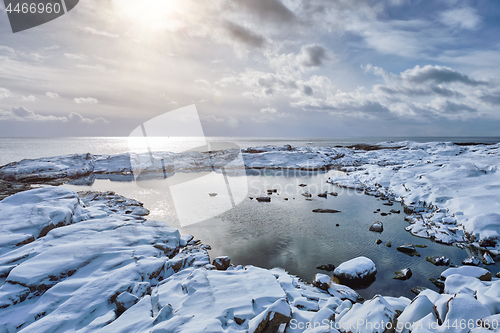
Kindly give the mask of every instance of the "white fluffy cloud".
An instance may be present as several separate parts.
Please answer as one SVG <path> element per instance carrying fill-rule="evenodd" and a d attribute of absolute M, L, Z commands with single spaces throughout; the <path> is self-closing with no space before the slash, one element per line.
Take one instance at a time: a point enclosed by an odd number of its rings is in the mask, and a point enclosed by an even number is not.
<path fill-rule="evenodd" d="M 57 93 L 53 92 L 46 92 L 46 96 L 53 99 L 58 99 L 60 97 Z"/>
<path fill-rule="evenodd" d="M 0 87 L 0 100 L 3 99 L 8 98 L 13 96 L 12 92 L 9 89 L 3 88 Z"/>
<path fill-rule="evenodd" d="M 449 10 L 445 12 L 441 13 L 440 18 L 441 22 L 453 28 L 470 29 L 476 29 L 481 22 L 481 18 L 477 13 L 475 9 L 468 7 L 458 8 Z"/>
<path fill-rule="evenodd" d="M 97 104 L 99 103 L 97 99 L 96 98 L 88 97 L 86 98 L 83 97 L 79 98 L 74 98 L 74 102 L 78 104 Z"/>

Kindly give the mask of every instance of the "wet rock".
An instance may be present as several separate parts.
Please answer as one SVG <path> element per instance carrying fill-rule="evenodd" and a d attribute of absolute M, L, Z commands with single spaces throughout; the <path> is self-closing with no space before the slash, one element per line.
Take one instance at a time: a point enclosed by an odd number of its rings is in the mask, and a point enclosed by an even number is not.
<path fill-rule="evenodd" d="M 392 278 L 394 279 L 405 280 L 406 280 L 410 279 L 412 276 L 412 272 L 410 268 L 406 268 L 395 272 L 396 276 Z"/>
<path fill-rule="evenodd" d="M 498 278 L 500 278 L 500 272 L 496 272 L 498 273 L 495 273 L 495 276 Z"/>
<path fill-rule="evenodd" d="M 480 247 L 495 247 L 496 245 L 496 241 L 492 239 L 483 239 L 478 242 L 478 243 Z"/>
<path fill-rule="evenodd" d="M 221 256 L 214 259 L 212 264 L 218 269 L 216 270 L 227 270 L 227 269 L 230 265 L 230 257 L 226 256 Z"/>
<path fill-rule="evenodd" d="M 379 221 L 378 221 L 374 223 L 369 227 L 369 231 L 378 232 L 383 232 L 383 223 Z"/>
<path fill-rule="evenodd" d="M 312 194 L 310 192 L 306 191 L 307 192 L 300 194 L 303 196 L 308 198 L 312 197 Z"/>
<path fill-rule="evenodd" d="M 386 216 L 390 214 L 383 212 L 379 214 L 382 216 Z"/>
<path fill-rule="evenodd" d="M 381 244 L 382 242 L 382 240 L 381 239 L 377 239 L 376 242 L 376 244 Z"/>
<path fill-rule="evenodd" d="M 342 212 L 337 210 L 331 209 L 316 209 L 312 210 L 312 212 L 317 213 L 338 213 Z"/>
<path fill-rule="evenodd" d="M 326 265 L 322 265 L 315 267 L 318 269 L 328 271 L 333 271 L 335 269 L 335 265 L 331 264 L 324 264 Z"/>
<path fill-rule="evenodd" d="M 422 245 L 419 244 L 415 245 L 415 247 L 420 248 L 427 248 L 427 246 L 426 245 Z"/>
<path fill-rule="evenodd" d="M 450 264 L 450 259 L 444 256 L 438 257 L 440 256 L 427 256 L 425 260 L 435 265 L 436 266 L 449 266 Z"/>
<path fill-rule="evenodd" d="M 300 184 L 297 186 L 301 187 L 305 187 L 308 185 L 306 184 Z"/>
<path fill-rule="evenodd" d="M 415 294 L 417 295 L 419 294 L 423 291 L 428 289 L 428 288 L 420 286 L 416 286 L 412 288 L 411 287 L 411 291 Z"/>
<path fill-rule="evenodd" d="M 383 205 L 388 206 L 393 206 L 393 203 L 387 202 L 389 203 L 383 203 Z"/>
<path fill-rule="evenodd" d="M 318 197 L 327 198 L 327 192 L 322 193 L 318 194 Z"/>
<path fill-rule="evenodd" d="M 259 202 L 271 202 L 271 198 L 269 197 L 258 197 L 255 199 Z"/>
<path fill-rule="evenodd" d="M 327 291 L 330 286 L 331 282 L 331 278 L 328 275 L 319 273 L 314 276 L 312 283 L 314 286 L 323 290 Z"/>
<path fill-rule="evenodd" d="M 332 195 L 330 196 L 335 196 L 335 197 L 339 195 L 337 192 L 329 192 L 328 194 Z"/>
<path fill-rule="evenodd" d="M 339 224 L 337 222 L 336 227 L 339 227 Z"/>
<path fill-rule="evenodd" d="M 209 196 L 213 197 L 217 196 L 217 193 L 209 193 Z"/>
<path fill-rule="evenodd" d="M 403 253 L 407 254 L 411 256 L 420 256 L 420 255 L 416 250 L 415 246 L 412 244 L 406 244 L 398 247 L 397 246 L 397 250 Z"/>
<path fill-rule="evenodd" d="M 470 256 L 472 257 L 465 258 L 462 262 L 463 265 L 474 266 L 479 266 L 481 262 L 481 261 L 478 257 L 474 256 Z"/>
<path fill-rule="evenodd" d="M 433 278 L 428 279 L 437 287 L 441 290 L 443 290 L 445 286 L 444 282 L 440 280 Z"/>
<path fill-rule="evenodd" d="M 401 211 L 400 210 L 396 210 L 392 209 L 391 208 L 390 213 L 399 214 L 400 214 Z"/>
<path fill-rule="evenodd" d="M 386 243 L 387 248 L 388 247 L 392 247 L 392 245 L 390 241 Z"/>
<path fill-rule="evenodd" d="M 379 212 L 381 211 L 381 210 L 380 208 L 375 211 Z"/>

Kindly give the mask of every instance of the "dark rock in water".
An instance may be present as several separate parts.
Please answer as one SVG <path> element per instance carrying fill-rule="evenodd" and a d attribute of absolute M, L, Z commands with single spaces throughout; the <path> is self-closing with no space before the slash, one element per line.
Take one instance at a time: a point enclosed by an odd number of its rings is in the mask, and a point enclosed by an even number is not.
<path fill-rule="evenodd" d="M 393 206 L 393 203 L 387 202 L 389 203 L 385 203 L 382 205 L 389 206 Z"/>
<path fill-rule="evenodd" d="M 268 194 L 277 193 L 277 189 L 268 189 L 267 192 Z"/>
<path fill-rule="evenodd" d="M 309 201 L 314 201 L 310 198 L 307 198 L 304 200 Z"/>
<path fill-rule="evenodd" d="M 498 278 L 500 278 L 500 272 L 496 272 L 498 273 L 495 273 L 495 276 Z"/>
<path fill-rule="evenodd" d="M 308 185 L 306 184 L 299 184 L 299 187 L 305 187 Z"/>
<path fill-rule="evenodd" d="M 427 248 L 427 246 L 426 245 L 422 245 L 419 244 L 415 245 L 415 247 L 420 248 Z"/>
<path fill-rule="evenodd" d="M 379 212 L 381 211 L 381 210 L 380 208 L 375 211 Z"/>
<path fill-rule="evenodd" d="M 383 232 L 383 223 L 379 221 L 378 221 L 374 223 L 369 227 L 369 231 L 379 232 Z"/>
<path fill-rule="evenodd" d="M 269 197 L 259 197 L 255 199 L 259 202 L 271 202 L 271 198 Z"/>
<path fill-rule="evenodd" d="M 335 269 L 335 265 L 331 264 L 325 264 L 327 265 L 322 265 L 315 267 L 318 269 L 328 271 L 333 271 Z"/>
<path fill-rule="evenodd" d="M 437 279 L 431 278 L 429 280 L 437 287 L 440 289 L 444 289 L 445 285 L 443 281 Z"/>
<path fill-rule="evenodd" d="M 416 250 L 414 245 L 412 244 L 407 244 L 397 247 L 397 250 L 403 253 L 407 254 L 411 256 L 415 255 L 416 256 L 420 256 L 420 255 Z"/>
<path fill-rule="evenodd" d="M 475 266 L 479 266 L 481 262 L 481 261 L 478 257 L 472 256 L 471 257 L 465 258 L 462 262 L 463 265 Z"/>
<path fill-rule="evenodd" d="M 301 195 L 309 198 L 313 196 L 312 195 L 310 192 L 306 191 L 306 192 L 301 194 Z"/>
<path fill-rule="evenodd" d="M 318 197 L 327 198 L 327 192 L 322 193 L 318 194 Z"/>
<path fill-rule="evenodd" d="M 213 197 L 217 196 L 217 193 L 209 193 L 209 196 Z"/>
<path fill-rule="evenodd" d="M 379 212 L 375 211 L 372 213 L 376 214 Z"/>
<path fill-rule="evenodd" d="M 339 224 L 337 222 L 336 226 L 339 227 Z"/>
<path fill-rule="evenodd" d="M 484 247 L 495 247 L 496 245 L 496 244 L 495 240 L 489 239 L 483 239 L 478 242 L 479 246 Z"/>
<path fill-rule="evenodd" d="M 400 214 L 400 210 L 396 210 L 392 209 L 391 208 L 390 213 L 399 214 Z"/>
<path fill-rule="evenodd" d="M 376 242 L 376 244 L 381 244 L 382 242 L 382 240 L 381 239 L 377 239 Z"/>
<path fill-rule="evenodd" d="M 386 243 L 387 248 L 388 247 L 392 247 L 392 245 L 390 241 Z"/>
<path fill-rule="evenodd" d="M 337 210 L 331 209 L 316 209 L 312 210 L 312 212 L 317 213 L 338 213 L 342 212 Z"/>
<path fill-rule="evenodd" d="M 430 262 L 436 266 L 449 266 L 450 262 L 450 259 L 444 256 L 439 257 L 437 256 L 427 256 L 426 259 L 426 261 Z"/>
<path fill-rule="evenodd" d="M 250 200 L 253 200 L 253 197 L 249 197 Z"/>
<path fill-rule="evenodd" d="M 382 211 L 381 216 L 386 216 L 390 214 L 384 212 L 383 212 Z"/>
<path fill-rule="evenodd" d="M 213 264 L 217 269 L 218 270 L 227 270 L 230 264 L 230 257 L 226 256 L 220 256 L 222 257 L 218 257 L 213 260 Z"/>
<path fill-rule="evenodd" d="M 288 198 L 284 198 L 285 201 L 288 201 Z"/>
<path fill-rule="evenodd" d="M 330 196 L 336 196 L 334 197 L 338 196 L 338 193 L 337 192 L 329 192 L 328 194 L 332 195 Z"/>
<path fill-rule="evenodd" d="M 412 272 L 410 268 L 406 268 L 395 272 L 396 276 L 392 279 L 406 280 L 410 279 L 412 276 Z"/>
<path fill-rule="evenodd" d="M 423 291 L 428 289 L 428 288 L 420 286 L 416 286 L 412 288 L 411 287 L 411 291 L 415 294 L 417 295 L 419 294 Z"/>

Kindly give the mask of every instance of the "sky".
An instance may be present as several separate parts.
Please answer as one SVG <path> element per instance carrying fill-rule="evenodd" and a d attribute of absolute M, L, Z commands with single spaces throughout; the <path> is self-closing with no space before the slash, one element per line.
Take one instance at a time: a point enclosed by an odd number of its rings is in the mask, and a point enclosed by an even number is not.
<path fill-rule="evenodd" d="M 81 0 L 75 8 L 58 19 L 22 32 L 12 33 L 4 5 L 0 3 L 0 136 L 14 137 L 39 136 L 127 136 L 143 123 L 168 112 L 195 104 L 205 136 L 288 137 L 410 136 L 500 136 L 500 2 L 496 0 L 462 1 L 458 0 L 153 0 Z"/>

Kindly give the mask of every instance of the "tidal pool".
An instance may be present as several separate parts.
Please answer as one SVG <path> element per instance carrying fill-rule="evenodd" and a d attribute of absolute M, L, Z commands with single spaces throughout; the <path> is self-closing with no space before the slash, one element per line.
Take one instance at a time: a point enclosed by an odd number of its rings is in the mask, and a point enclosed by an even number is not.
<path fill-rule="evenodd" d="M 165 180 L 149 180 L 157 186 L 145 183 L 140 186 L 133 182 L 121 182 L 106 180 L 96 180 L 87 186 L 64 185 L 75 190 L 114 191 L 121 195 L 141 201 L 151 212 L 149 219 L 168 221 L 171 226 L 180 229 L 181 234 L 191 234 L 212 247 L 211 258 L 224 255 L 230 256 L 234 265 L 253 265 L 266 268 L 281 267 L 310 283 L 316 273 L 333 274 L 316 268 L 324 264 L 338 264 L 359 256 L 365 256 L 373 260 L 377 268 L 376 281 L 367 287 L 356 289 L 365 298 L 370 298 L 377 294 L 414 298 L 411 287 L 420 286 L 438 290 L 428 279 L 437 278 L 446 267 L 437 267 L 425 260 L 427 256 L 445 256 L 458 266 L 469 254 L 467 250 L 441 244 L 413 236 L 404 230 L 407 225 L 402 205 L 395 203 L 391 206 L 384 205 L 385 201 L 356 190 L 341 188 L 325 182 L 339 171 L 310 172 L 302 171 L 263 171 L 247 170 L 248 196 L 234 208 L 196 224 L 184 226 L 179 223 L 168 185 L 160 186 Z M 412 257 L 398 251 L 397 246 L 409 243 L 427 246 L 416 250 L 421 255 Z M 407 281 L 394 280 L 394 271 L 409 267 L 414 275 Z M 369 231 L 369 227 L 376 221 L 383 221 L 384 231 L 380 233 Z M 268 189 L 277 189 L 276 193 L 270 194 L 271 202 L 259 202 L 254 198 L 267 195 Z M 312 213 L 314 209 L 336 209 L 341 213 Z M 328 194 L 326 199 L 316 195 L 325 191 L 338 193 L 337 197 Z M 400 210 L 400 214 L 381 215 L 382 212 L 389 213 L 391 209 Z M 307 191 L 313 195 L 310 199 L 301 195 Z M 499 270 L 497 266 L 486 266 L 493 271 Z M 218 192 L 214 190 L 206 193 L 206 200 L 210 200 L 209 192 Z M 376 244 L 377 239 L 383 240 L 381 244 Z M 386 242 L 391 242 L 392 247 L 387 247 Z"/>

